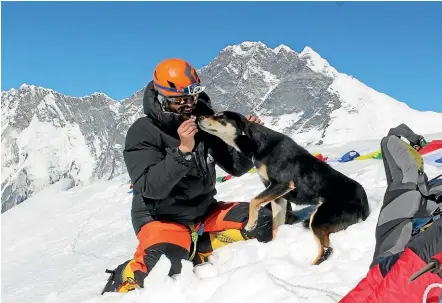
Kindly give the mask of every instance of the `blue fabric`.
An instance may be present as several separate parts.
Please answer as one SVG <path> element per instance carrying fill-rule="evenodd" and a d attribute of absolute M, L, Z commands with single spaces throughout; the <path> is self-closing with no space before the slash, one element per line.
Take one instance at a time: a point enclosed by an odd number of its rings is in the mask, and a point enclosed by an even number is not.
<path fill-rule="evenodd" d="M 360 156 L 361 155 L 357 152 L 353 150 L 346 153 L 339 159 L 337 160 L 340 162 L 346 162 L 351 161 L 355 158 Z"/>
<path fill-rule="evenodd" d="M 427 217 L 425 218 L 414 218 L 412 222 L 413 226 L 413 234 L 416 233 L 418 233 L 419 229 L 421 228 L 428 223 L 434 219 L 431 217 Z"/>

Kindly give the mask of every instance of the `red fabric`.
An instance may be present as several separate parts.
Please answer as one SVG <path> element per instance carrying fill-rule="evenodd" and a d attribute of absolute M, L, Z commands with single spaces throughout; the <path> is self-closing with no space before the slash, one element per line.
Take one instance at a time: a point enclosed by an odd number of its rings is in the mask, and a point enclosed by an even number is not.
<path fill-rule="evenodd" d="M 349 303 L 364 302 L 364 299 L 371 295 L 374 290 L 376 289 L 383 279 L 382 275 L 379 269 L 379 265 L 374 266 L 367 274 L 347 295 L 343 297 L 339 303 Z"/>
<path fill-rule="evenodd" d="M 426 145 L 421 149 L 418 151 L 420 155 L 424 155 L 438 149 L 441 149 L 442 147 L 442 140 L 432 140 L 431 142 Z"/>
<path fill-rule="evenodd" d="M 410 249 L 406 249 L 401 257 L 397 261 L 383 279 L 378 266 L 371 269 L 365 278 L 360 281 L 358 285 L 345 296 L 339 303 L 401 303 L 414 302 L 418 303 L 422 301 L 425 290 L 431 283 L 442 283 L 442 278 L 435 274 L 428 272 L 421 276 L 411 283 L 408 283 L 410 276 L 427 264 Z M 439 298 L 442 294 L 442 289 L 435 287 L 429 293 L 427 297 L 427 303 L 437 303 Z M 434 256 L 442 259 L 442 252 Z"/>
<path fill-rule="evenodd" d="M 229 180 L 233 177 L 233 175 L 229 175 L 231 174 L 227 175 L 223 178 L 223 182 Z"/>
<path fill-rule="evenodd" d="M 440 263 L 441 265 L 442 263 L 442 252 L 441 252 L 437 254 L 432 257 L 432 258 L 437 259 Z"/>
<path fill-rule="evenodd" d="M 321 160 L 322 161 L 326 162 L 328 158 L 329 157 L 325 157 L 321 154 L 317 154 L 316 157 L 317 158 Z"/>

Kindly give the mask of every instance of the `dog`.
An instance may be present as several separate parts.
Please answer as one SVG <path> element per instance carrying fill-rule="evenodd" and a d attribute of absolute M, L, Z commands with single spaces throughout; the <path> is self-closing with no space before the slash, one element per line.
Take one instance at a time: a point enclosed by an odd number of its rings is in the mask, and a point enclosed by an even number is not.
<path fill-rule="evenodd" d="M 334 249 L 330 246 L 329 234 L 343 230 L 360 221 L 365 221 L 370 212 L 366 192 L 361 184 L 334 169 L 328 164 L 315 157 L 289 137 L 262 125 L 249 121 L 241 114 L 229 111 L 224 111 L 211 115 L 200 115 L 197 120 L 198 127 L 202 130 L 219 138 L 248 157 L 253 161 L 261 180 L 266 188 L 250 201 L 248 222 L 245 227 L 246 232 L 253 230 L 256 224 L 259 208 L 270 203 L 273 215 L 273 228 L 274 236 L 278 227 L 287 222 L 287 210 L 291 211 L 290 202 L 300 205 L 316 205 L 317 207 L 303 225 L 312 231 L 318 243 L 318 253 L 312 264 L 317 265 L 328 259 Z"/>

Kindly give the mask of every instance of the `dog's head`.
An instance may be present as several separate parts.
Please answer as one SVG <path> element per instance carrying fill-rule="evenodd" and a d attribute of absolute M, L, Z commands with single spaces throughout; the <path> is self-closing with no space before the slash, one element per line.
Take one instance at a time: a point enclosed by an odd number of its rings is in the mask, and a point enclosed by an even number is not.
<path fill-rule="evenodd" d="M 249 121 L 242 115 L 238 113 L 229 111 L 224 111 L 211 115 L 207 115 L 198 117 L 198 126 L 204 131 L 218 137 L 228 144 L 234 147 L 238 150 L 237 141 L 238 138 L 243 135 L 248 136 L 249 134 Z"/>

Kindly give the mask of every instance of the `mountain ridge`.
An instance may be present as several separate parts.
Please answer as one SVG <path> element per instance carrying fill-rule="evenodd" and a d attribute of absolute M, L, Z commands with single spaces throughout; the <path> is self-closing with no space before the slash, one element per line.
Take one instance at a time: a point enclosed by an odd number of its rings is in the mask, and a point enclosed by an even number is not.
<path fill-rule="evenodd" d="M 371 88 L 352 76 L 339 72 L 311 48 L 307 46 L 299 53 L 282 44 L 274 48 L 267 47 L 264 43 L 246 41 L 240 44 L 225 46 L 211 62 L 198 70 L 199 74 L 216 110 L 226 109 L 259 115 L 269 127 L 287 134 L 305 146 L 337 143 L 380 138 L 392 127 L 405 121 L 415 132 L 432 133 L 442 128 L 442 114 L 432 111 L 420 111 Z M 62 179 L 69 179 L 75 184 L 86 184 L 97 179 L 111 179 L 126 171 L 122 153 L 126 131 L 135 120 L 144 115 L 142 104 L 144 86 L 122 100 L 115 100 L 102 91 L 80 97 L 70 96 L 54 90 L 35 85 L 23 84 L 19 88 L 1 92 L 2 120 L 2 212 L 25 200 L 44 187 Z"/>

